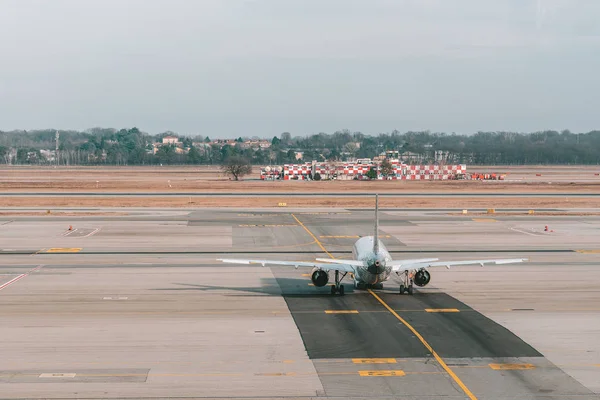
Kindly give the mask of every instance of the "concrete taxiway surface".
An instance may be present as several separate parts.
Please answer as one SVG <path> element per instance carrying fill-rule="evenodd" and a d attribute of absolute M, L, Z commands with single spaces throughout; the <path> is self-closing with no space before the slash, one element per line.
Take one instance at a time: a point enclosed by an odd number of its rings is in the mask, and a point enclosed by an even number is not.
<path fill-rule="evenodd" d="M 290 210 L 266 211 L 203 210 L 176 212 L 146 210 L 111 217 L 4 217 L 0 222 L 0 304 L 0 398 L 262 398 L 575 399 L 599 399 L 600 387 L 600 270 L 598 264 L 600 218 L 591 216 L 538 217 L 530 216 L 463 217 L 443 212 L 386 211 L 381 214 L 380 236 L 396 258 L 442 257 L 446 259 L 530 257 L 530 264 L 432 270 L 432 283 L 412 296 L 398 296 L 396 281 L 387 282 L 383 291 L 355 291 L 347 280 L 345 297 L 329 296 L 329 288 L 311 287 L 307 268 L 219 265 L 214 259 L 236 250 L 235 257 L 310 260 L 330 252 L 334 257 L 350 258 L 348 251 L 359 236 L 372 234 L 372 211 L 325 210 Z"/>

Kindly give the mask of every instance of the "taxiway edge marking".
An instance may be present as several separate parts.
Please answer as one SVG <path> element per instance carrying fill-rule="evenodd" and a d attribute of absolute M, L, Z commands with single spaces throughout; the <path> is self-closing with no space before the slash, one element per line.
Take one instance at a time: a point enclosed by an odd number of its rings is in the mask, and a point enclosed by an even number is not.
<path fill-rule="evenodd" d="M 458 385 L 460 387 L 470 400 L 477 400 L 477 398 L 470 390 L 454 372 L 444 361 L 418 331 L 404 319 L 399 315 L 384 301 L 375 293 L 370 289 L 367 291 L 374 297 L 393 315 L 412 332 L 431 353 L 436 360 Z"/>

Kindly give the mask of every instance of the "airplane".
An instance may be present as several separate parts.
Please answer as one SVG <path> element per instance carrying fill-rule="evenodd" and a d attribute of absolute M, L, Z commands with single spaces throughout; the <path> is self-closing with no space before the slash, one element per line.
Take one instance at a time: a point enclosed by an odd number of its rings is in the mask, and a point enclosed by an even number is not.
<path fill-rule="evenodd" d="M 295 261 L 267 260 L 232 259 L 216 259 L 221 262 L 236 264 L 259 264 L 263 266 L 270 265 L 301 267 L 312 267 L 311 280 L 315 287 L 323 287 L 329 283 L 329 272 L 334 270 L 334 283 L 331 287 L 331 294 L 344 295 L 344 287 L 341 283 L 348 273 L 353 277 L 355 289 L 383 289 L 383 284 L 394 273 L 401 278 L 402 282 L 399 287 L 399 294 L 413 295 L 414 291 L 414 286 L 423 287 L 430 283 L 431 275 L 427 268 L 444 266 L 449 269 L 453 266 L 466 265 L 477 265 L 494 264 L 499 265 L 526 262 L 527 258 L 448 261 L 441 261 L 437 258 L 432 258 L 393 260 L 389 252 L 379 238 L 378 195 L 375 194 L 375 216 L 374 235 L 361 237 L 354 243 L 352 251 L 353 260 L 316 258 L 317 262 Z"/>

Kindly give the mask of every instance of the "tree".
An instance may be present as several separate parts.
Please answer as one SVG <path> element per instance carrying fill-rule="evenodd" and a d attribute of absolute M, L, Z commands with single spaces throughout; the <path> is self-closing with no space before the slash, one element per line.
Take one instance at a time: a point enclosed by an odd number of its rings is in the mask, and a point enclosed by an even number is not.
<path fill-rule="evenodd" d="M 189 151 L 187 155 L 187 162 L 191 164 L 197 164 L 201 163 L 202 159 L 202 157 L 198 149 L 194 146 L 192 146 Z"/>
<path fill-rule="evenodd" d="M 392 175 L 394 172 L 393 166 L 392 165 L 388 159 L 384 159 L 381 165 L 381 174 L 385 177 Z"/>
<path fill-rule="evenodd" d="M 377 174 L 376 167 L 374 166 L 372 167 L 371 167 L 369 171 L 368 171 L 366 175 L 367 177 L 368 178 L 372 180 L 375 179 L 377 179 Z"/>
<path fill-rule="evenodd" d="M 238 156 L 229 156 L 221 167 L 222 170 L 225 174 L 230 175 L 237 181 L 239 178 L 252 173 L 252 166 L 248 160 L 242 157 Z"/>
<path fill-rule="evenodd" d="M 291 134 L 288 132 L 284 132 L 281 134 L 281 138 L 280 140 L 282 144 L 286 145 L 290 145 L 292 140 Z"/>

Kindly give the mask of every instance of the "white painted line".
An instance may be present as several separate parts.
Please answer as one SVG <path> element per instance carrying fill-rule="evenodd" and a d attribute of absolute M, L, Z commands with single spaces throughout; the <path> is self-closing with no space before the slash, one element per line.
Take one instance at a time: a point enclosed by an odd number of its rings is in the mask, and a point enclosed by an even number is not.
<path fill-rule="evenodd" d="M 103 297 L 103 300 L 112 300 L 112 297 Z"/>
<path fill-rule="evenodd" d="M 87 237 L 91 236 L 95 234 L 99 231 L 100 231 L 100 228 L 96 228 L 95 230 L 90 233 L 86 235 L 80 237 Z"/>
<path fill-rule="evenodd" d="M 21 279 L 26 277 L 32 273 L 37 271 L 41 269 L 44 265 L 40 265 L 30 270 L 24 274 L 22 274 L 5 283 L 0 286 L 0 290 L 1 290 L 7 287 Z"/>
<path fill-rule="evenodd" d="M 0 290 L 1 290 L 9 286 L 15 282 L 27 276 L 26 274 L 21 274 L 9 281 L 1 285 L 0 286 Z"/>
<path fill-rule="evenodd" d="M 118 297 L 118 300 L 128 300 L 128 297 Z"/>
<path fill-rule="evenodd" d="M 75 229 L 69 231 L 68 229 L 63 235 L 63 236 L 67 237 L 65 236 L 70 236 L 70 235 L 78 230 L 77 228 Z"/>
<path fill-rule="evenodd" d="M 518 228 L 509 228 L 512 230 L 516 232 L 517 232 L 532 236 L 536 236 L 536 237 L 540 236 L 540 235 L 532 233 L 517 229 Z"/>
<path fill-rule="evenodd" d="M 43 373 L 39 375 L 39 378 L 74 378 L 76 375 L 76 373 Z"/>

